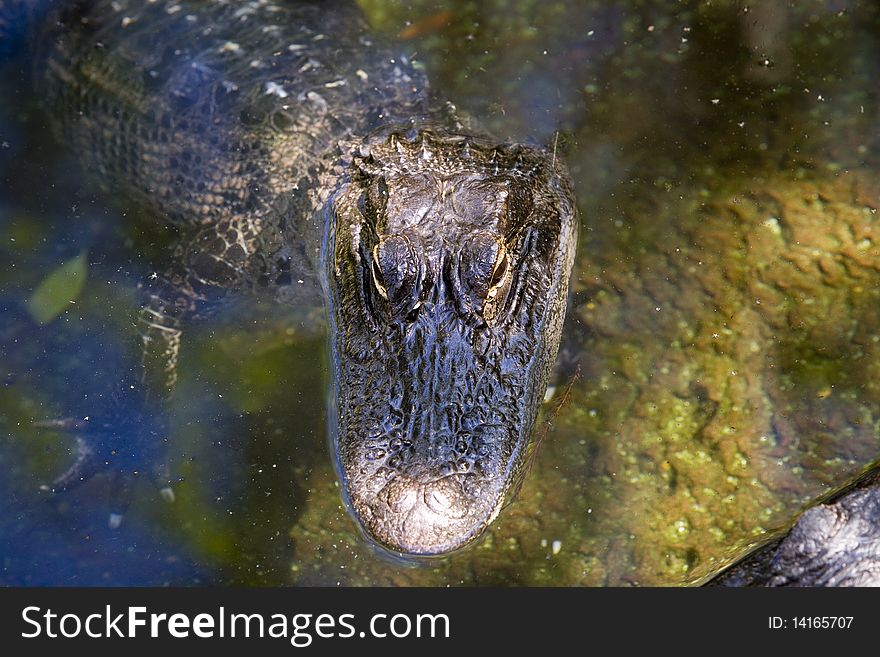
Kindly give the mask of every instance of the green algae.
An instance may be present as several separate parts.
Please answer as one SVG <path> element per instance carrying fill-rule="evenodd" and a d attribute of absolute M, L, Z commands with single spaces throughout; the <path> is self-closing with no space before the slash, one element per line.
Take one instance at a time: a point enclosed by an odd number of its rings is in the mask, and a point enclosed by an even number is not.
<path fill-rule="evenodd" d="M 39 324 L 47 324 L 75 303 L 86 284 L 88 267 L 87 256 L 86 252 L 82 252 L 74 258 L 58 266 L 43 279 L 34 291 L 28 301 L 28 310 L 32 318 Z"/>

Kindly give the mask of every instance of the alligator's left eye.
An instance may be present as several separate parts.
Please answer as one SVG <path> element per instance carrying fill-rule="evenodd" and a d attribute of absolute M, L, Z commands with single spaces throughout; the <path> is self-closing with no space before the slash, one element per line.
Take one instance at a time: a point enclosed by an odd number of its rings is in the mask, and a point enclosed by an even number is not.
<path fill-rule="evenodd" d="M 492 319 L 496 313 L 497 307 L 502 301 L 510 279 L 509 273 L 510 269 L 509 257 L 505 244 L 499 236 L 484 231 L 475 234 L 466 240 L 457 254 L 457 274 L 454 278 L 453 285 L 460 308 L 466 312 L 478 311 L 486 319 Z"/>
<path fill-rule="evenodd" d="M 493 298 L 495 297 L 505 281 L 508 268 L 508 257 L 506 247 L 501 243 L 499 243 L 499 248 L 489 284 L 487 298 Z"/>

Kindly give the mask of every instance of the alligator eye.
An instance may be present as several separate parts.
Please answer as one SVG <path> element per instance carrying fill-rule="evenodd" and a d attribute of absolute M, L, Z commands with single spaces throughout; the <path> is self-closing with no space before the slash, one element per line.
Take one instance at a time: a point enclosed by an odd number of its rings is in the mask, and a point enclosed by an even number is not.
<path fill-rule="evenodd" d="M 489 284 L 489 290 L 487 294 L 487 298 L 494 298 L 497 294 L 505 278 L 509 264 L 506 247 L 499 241 L 499 247 Z"/>
<path fill-rule="evenodd" d="M 371 272 L 374 285 L 381 296 L 387 300 L 388 298 L 387 290 L 381 268 L 379 257 L 379 246 L 378 244 L 373 248 L 372 255 Z"/>
<path fill-rule="evenodd" d="M 464 287 L 463 292 L 481 298 L 486 298 L 492 289 L 502 282 L 507 271 L 508 263 L 506 248 L 499 238 L 487 232 L 479 232 L 470 237 L 459 251 L 458 262 L 459 275 Z"/>
<path fill-rule="evenodd" d="M 408 238 L 402 234 L 395 234 L 383 238 L 373 247 L 370 267 L 372 280 L 378 294 L 389 303 L 392 314 L 405 316 L 421 304 L 420 296 L 422 292 L 424 275 L 423 267 Z"/>
<path fill-rule="evenodd" d="M 502 304 L 509 281 L 510 262 L 508 253 L 501 237 L 488 231 L 481 231 L 469 236 L 456 255 L 457 276 L 453 276 L 453 287 L 460 310 L 464 313 L 478 313 L 488 321 L 495 317 Z"/>

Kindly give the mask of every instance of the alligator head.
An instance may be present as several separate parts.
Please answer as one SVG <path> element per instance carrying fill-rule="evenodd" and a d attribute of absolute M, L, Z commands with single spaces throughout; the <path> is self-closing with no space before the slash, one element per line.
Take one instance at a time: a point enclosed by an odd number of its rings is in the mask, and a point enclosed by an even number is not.
<path fill-rule="evenodd" d="M 398 553 L 425 555 L 449 552 L 476 538 L 497 515 L 524 462 L 537 409 L 543 397 L 559 341 L 576 241 L 576 213 L 567 174 L 554 156 L 542 150 L 519 145 L 497 146 L 471 138 L 425 131 L 384 136 L 353 157 L 348 178 L 330 204 L 326 270 L 332 353 L 331 438 L 346 502 L 370 539 Z"/>

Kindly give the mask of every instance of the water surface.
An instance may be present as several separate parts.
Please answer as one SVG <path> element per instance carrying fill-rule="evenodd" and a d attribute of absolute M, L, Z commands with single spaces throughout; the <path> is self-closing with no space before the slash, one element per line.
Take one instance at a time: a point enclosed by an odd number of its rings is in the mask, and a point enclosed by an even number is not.
<path fill-rule="evenodd" d="M 880 455 L 880 217 L 880 108 L 876 86 L 880 56 L 880 17 L 874 3 L 857 0 L 730 2 L 523 2 L 365 2 L 361 3 L 375 29 L 425 65 L 436 88 L 502 138 L 547 144 L 570 165 L 583 221 L 555 397 L 542 411 L 540 449 L 519 494 L 480 541 L 460 553 L 412 567 L 376 554 L 344 511 L 325 439 L 326 338 L 319 324 L 258 304 L 235 305 L 198 324 L 185 341 L 172 417 L 171 454 L 178 475 L 177 502 L 166 506 L 142 476 L 120 529 L 110 530 L 106 519 L 117 493 L 103 476 L 53 500 L 39 489 L 70 462 L 70 439 L 33 426 L 34 420 L 101 413 L 121 373 L 138 362 L 130 323 L 137 282 L 163 266 L 170 236 L 156 221 L 86 183 L 74 157 L 54 143 L 22 82 L 23 58 L 3 63 L 0 120 L 0 416 L 0 582 L 8 584 L 319 584 L 668 585 L 698 581 L 792 520 L 805 503 L 843 483 Z"/>

